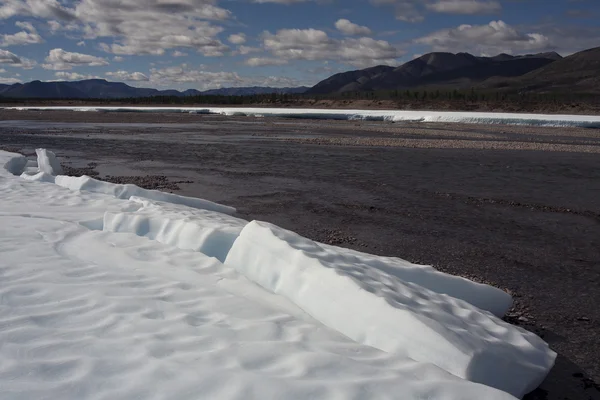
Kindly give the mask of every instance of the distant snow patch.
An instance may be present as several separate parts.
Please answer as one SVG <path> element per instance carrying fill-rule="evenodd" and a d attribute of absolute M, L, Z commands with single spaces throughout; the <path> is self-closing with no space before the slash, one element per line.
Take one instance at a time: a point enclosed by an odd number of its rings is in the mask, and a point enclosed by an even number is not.
<path fill-rule="evenodd" d="M 592 115 L 568 115 L 505 113 L 471 112 L 421 111 L 389 110 L 356 110 L 281 108 L 207 107 L 106 107 L 87 106 L 83 107 L 9 107 L 5 109 L 50 111 L 57 110 L 64 110 L 94 112 L 146 112 L 179 113 L 214 114 L 233 116 L 272 117 L 302 119 L 353 120 L 403 122 L 448 122 L 478 124 L 493 124 L 562 127 L 577 127 L 600 128 L 600 116 Z"/>

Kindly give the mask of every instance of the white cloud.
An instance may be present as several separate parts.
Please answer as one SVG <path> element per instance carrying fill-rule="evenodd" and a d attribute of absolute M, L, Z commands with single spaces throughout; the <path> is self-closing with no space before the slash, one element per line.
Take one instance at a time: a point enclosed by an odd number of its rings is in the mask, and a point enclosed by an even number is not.
<path fill-rule="evenodd" d="M 114 72 L 107 72 L 105 75 L 119 81 L 149 81 L 149 77 L 140 72 L 130 72 L 125 71 L 121 70 Z"/>
<path fill-rule="evenodd" d="M 2 0 L 0 8 L 0 19 L 22 15 L 47 19 L 51 34 L 62 31 L 77 32 L 86 39 L 109 38 L 108 43 L 104 43 L 102 47 L 105 51 L 119 55 L 149 54 L 154 55 L 164 55 L 166 50 L 181 47 L 192 48 L 206 56 L 221 56 L 229 49 L 216 37 L 224 28 L 211 24 L 210 20 L 221 21 L 231 17 L 230 11 L 216 5 L 217 0 L 80 0 L 76 1 L 50 0 Z"/>
<path fill-rule="evenodd" d="M 360 38 L 332 39 L 324 31 L 312 29 L 283 29 L 274 34 L 267 32 L 263 33 L 263 47 L 277 58 L 289 60 L 333 60 L 361 67 L 371 66 L 381 64 L 394 64 L 396 59 L 405 53 L 396 48 L 386 41 L 364 37 Z"/>
<path fill-rule="evenodd" d="M 422 7 L 425 2 L 424 0 L 370 0 L 371 3 L 375 5 L 382 5 L 386 6 L 389 5 L 393 7 L 396 19 L 406 22 L 416 23 L 424 20 Z"/>
<path fill-rule="evenodd" d="M 5 47 L 10 46 L 23 45 L 43 43 L 44 41 L 42 37 L 38 34 L 35 28 L 31 23 L 27 22 L 17 21 L 15 25 L 24 30 L 13 34 L 4 34 L 0 35 L 0 45 Z"/>
<path fill-rule="evenodd" d="M 474 15 L 472 14 L 493 14 L 499 12 L 502 8 L 498 0 L 370 0 L 371 4 L 385 6 L 393 6 L 396 19 L 406 22 L 416 23 L 424 21 L 426 11 L 441 13 Z"/>
<path fill-rule="evenodd" d="M 261 50 L 262 49 L 255 47 L 245 46 L 241 45 L 243 46 L 239 46 L 237 52 L 242 55 L 245 55 L 256 52 L 260 52 Z"/>
<path fill-rule="evenodd" d="M 288 63 L 288 61 L 283 59 L 272 58 L 266 57 L 254 57 L 246 60 L 245 63 L 246 65 L 254 67 L 263 66 L 269 66 L 284 65 Z"/>
<path fill-rule="evenodd" d="M 20 57 L 15 54 L 11 52 L 6 50 L 0 49 L 0 64 L 10 65 L 10 66 L 23 68 L 24 69 L 31 69 L 36 65 L 35 61 L 22 57 Z"/>
<path fill-rule="evenodd" d="M 17 64 L 21 62 L 21 59 L 15 54 L 6 50 L 4 50 L 0 49 L 0 64 Z"/>
<path fill-rule="evenodd" d="M 151 0 L 144 1 L 132 0 L 122 0 L 118 2 L 111 0 L 82 0 L 75 8 L 75 14 L 81 22 L 84 35 L 89 38 L 114 38 L 115 42 L 102 44 L 103 50 L 118 55 L 137 55 L 142 54 L 163 55 L 167 49 L 184 48 L 194 49 L 206 56 L 221 56 L 229 49 L 216 36 L 223 31 L 222 27 L 211 24 L 208 20 L 224 20 L 229 18 L 231 14 L 228 10 L 216 6 L 212 0 L 183 0 L 179 1 Z"/>
<path fill-rule="evenodd" d="M 365 26 L 361 26 L 351 22 L 347 19 L 339 19 L 335 24 L 336 29 L 337 29 L 345 35 L 359 35 L 368 36 L 372 34 L 372 30 Z"/>
<path fill-rule="evenodd" d="M 29 16 L 48 19 L 71 20 L 75 18 L 73 14 L 73 10 L 69 9 L 56 0 L 3 0 L 0 4 L 0 19 L 6 19 L 20 15 Z"/>
<path fill-rule="evenodd" d="M 69 72 L 61 71 L 55 73 L 55 76 L 60 79 L 64 80 L 73 81 L 91 79 L 96 79 L 100 78 L 98 76 L 81 74 L 74 72 Z"/>
<path fill-rule="evenodd" d="M 463 0 L 438 0 L 433 3 L 426 6 L 429 10 L 441 13 L 458 14 L 465 14 L 469 15 L 478 14 L 491 14 L 499 12 L 502 8 L 500 3 L 497 1 L 464 0 Z"/>
<path fill-rule="evenodd" d="M 292 86 L 299 86 L 299 82 L 295 79 L 283 77 L 243 77 L 235 72 L 228 72 L 224 71 L 216 72 L 193 69 L 186 64 L 182 64 L 181 66 L 158 69 L 155 68 L 151 69 L 150 81 L 161 86 L 169 86 L 173 84 L 184 85 L 188 87 L 192 85 L 201 90 L 225 87 L 258 86 L 287 87 Z"/>
<path fill-rule="evenodd" d="M 441 30 L 417 39 L 416 43 L 430 46 L 435 51 L 448 51 L 452 52 L 467 51 L 478 54 L 488 54 L 510 53 L 514 54 L 526 52 L 543 51 L 551 47 L 551 40 L 546 36 L 539 33 L 528 33 L 522 32 L 502 21 L 493 21 L 486 25 L 462 25 L 455 28 Z"/>
<path fill-rule="evenodd" d="M 36 28 L 29 22 L 23 21 L 18 21 L 14 24 L 18 27 L 26 31 L 32 32 L 36 32 Z"/>
<path fill-rule="evenodd" d="M 20 79 L 13 77 L 4 77 L 0 76 L 0 84 L 6 84 L 10 85 L 16 83 L 20 83 L 21 81 Z"/>
<path fill-rule="evenodd" d="M 6 34 L 0 35 L 0 46 L 4 46 L 4 47 L 21 45 L 36 44 L 43 43 L 44 41 L 40 34 L 23 31 L 13 34 Z"/>
<path fill-rule="evenodd" d="M 85 47 L 86 46 L 86 42 L 84 41 L 79 41 L 78 43 L 77 41 L 77 46 L 81 47 Z"/>
<path fill-rule="evenodd" d="M 80 53 L 68 52 L 60 48 L 51 49 L 45 60 L 46 63 L 41 66 L 44 68 L 54 70 L 69 70 L 77 66 L 104 66 L 110 64 L 103 58 Z"/>
<path fill-rule="evenodd" d="M 243 33 L 236 33 L 238 34 L 233 34 L 228 37 L 228 41 L 233 44 L 240 45 L 244 44 L 246 41 L 246 35 Z"/>
<path fill-rule="evenodd" d="M 173 58 L 174 57 L 184 57 L 188 56 L 188 54 L 177 50 L 172 53 Z"/>
<path fill-rule="evenodd" d="M 124 61 L 124 57 L 118 56 L 114 56 L 113 59 L 113 61 L 117 62 L 121 62 Z"/>
<path fill-rule="evenodd" d="M 268 3 L 283 4 L 288 5 L 298 3 L 312 1 L 316 1 L 314 0 L 253 0 L 253 2 L 258 3 Z"/>

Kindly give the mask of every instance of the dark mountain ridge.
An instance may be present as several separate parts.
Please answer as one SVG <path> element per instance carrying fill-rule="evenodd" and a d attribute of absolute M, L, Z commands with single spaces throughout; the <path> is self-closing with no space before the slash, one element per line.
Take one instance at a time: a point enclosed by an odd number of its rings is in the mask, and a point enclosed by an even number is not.
<path fill-rule="evenodd" d="M 205 95 L 217 95 L 234 96 L 273 93 L 303 93 L 307 88 L 303 87 L 293 88 L 249 87 L 215 89 L 202 92 L 195 89 L 189 89 L 184 91 L 170 90 L 159 90 L 151 88 L 143 88 L 133 87 L 121 82 L 110 82 L 103 79 L 90 79 L 78 81 L 67 81 L 43 82 L 38 80 L 22 84 L 18 83 L 10 85 L 0 85 L 0 97 L 11 98 L 63 99 L 104 99 L 137 98 L 160 96 L 175 96 L 179 97 Z"/>
<path fill-rule="evenodd" d="M 434 52 L 422 56 L 397 67 L 380 66 L 337 74 L 320 82 L 308 91 L 307 94 L 323 94 L 340 93 L 348 91 L 362 91 L 395 90 L 431 85 L 442 86 L 456 86 L 477 84 L 493 77 L 514 77 L 521 76 L 550 64 L 563 58 L 555 52 L 517 56 L 513 56 L 506 54 L 500 54 L 494 57 L 477 57 L 467 53 L 456 53 Z"/>

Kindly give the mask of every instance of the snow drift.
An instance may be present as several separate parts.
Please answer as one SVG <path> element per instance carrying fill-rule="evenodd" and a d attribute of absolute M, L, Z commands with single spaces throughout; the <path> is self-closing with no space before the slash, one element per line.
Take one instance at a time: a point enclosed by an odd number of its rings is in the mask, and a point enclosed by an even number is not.
<path fill-rule="evenodd" d="M 127 184 L 123 185 L 100 181 L 87 176 L 76 177 L 64 176 L 56 176 L 56 184 L 63 187 L 76 191 L 87 191 L 106 194 L 121 199 L 128 199 L 132 197 L 138 197 L 171 203 L 183 205 L 194 208 L 203 209 L 228 214 L 232 214 L 236 211 L 234 208 L 215 203 L 207 200 L 182 196 L 153 190 L 147 190 L 131 184 Z"/>
<path fill-rule="evenodd" d="M 0 360 L 10 360 L 0 366 L 0 398 L 68 397 L 87 398 L 108 387 L 119 389 L 111 398 L 145 397 L 151 393 L 180 398 L 209 393 L 211 398 L 356 398 L 407 399 L 472 400 L 489 399 L 506 400 L 522 396 L 539 385 L 553 365 L 556 356 L 538 336 L 499 320 L 513 300 L 505 292 L 396 258 L 381 257 L 318 243 L 265 222 L 248 222 L 223 213 L 234 209 L 206 201 L 97 181 L 88 177 L 57 176 L 55 185 L 36 181 L 52 182 L 55 177 L 43 171 L 16 178 L 28 165 L 19 154 L 0 152 L 0 222 L 4 229 L 0 231 L 0 343 Z M 42 356 L 55 350 L 59 352 L 50 360 Z M 3 305 L 10 307 L 10 314 L 2 313 Z M 99 378 L 111 384 L 99 385 Z"/>
<path fill-rule="evenodd" d="M 53 176 L 59 175 L 63 173 L 63 170 L 54 153 L 45 149 L 36 149 L 37 159 L 37 163 L 39 171 Z"/>
<path fill-rule="evenodd" d="M 221 213 L 208 210 L 195 210 L 191 212 L 184 207 L 162 202 L 151 201 L 137 197 L 131 197 L 131 201 L 139 204 L 141 208 L 133 212 L 114 213 L 108 212 L 104 214 L 103 227 L 104 231 L 131 233 L 177 247 L 181 249 L 198 251 L 224 262 L 227 255 L 237 237 L 247 222 L 243 220 Z"/>
<path fill-rule="evenodd" d="M 331 252 L 326 252 L 317 244 L 294 233 L 266 223 L 253 221 L 243 229 L 224 262 L 265 288 L 288 298 L 313 317 L 356 341 L 388 352 L 404 354 L 418 361 L 431 363 L 459 377 L 497 388 L 520 397 L 539 386 L 554 363 L 555 355 L 541 339 L 532 333 L 513 326 L 468 303 L 446 295 L 441 295 L 416 284 L 407 282 L 378 270 L 346 262 Z M 487 288 L 492 296 L 495 289 Z M 480 295 L 485 297 L 485 291 L 481 290 Z"/>
<path fill-rule="evenodd" d="M 245 108 L 223 107 L 105 107 L 87 106 L 83 107 L 75 106 L 71 107 L 10 107 L 6 109 L 47 111 L 58 110 L 68 110 L 88 112 L 148 112 L 181 113 L 216 114 L 232 116 L 271 117 L 307 119 L 354 120 L 404 122 L 448 122 L 478 124 L 499 124 L 522 125 L 556 127 L 577 127 L 600 128 L 600 116 L 582 115 L 562 115 L 540 114 L 464 112 L 413 111 L 393 110 L 342 110 L 287 108 Z"/>

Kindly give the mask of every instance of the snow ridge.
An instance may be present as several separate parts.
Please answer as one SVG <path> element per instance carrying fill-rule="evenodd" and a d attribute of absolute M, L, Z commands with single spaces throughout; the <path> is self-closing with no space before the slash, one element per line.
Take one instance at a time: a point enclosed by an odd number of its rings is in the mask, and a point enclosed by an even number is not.
<path fill-rule="evenodd" d="M 63 187 L 76 191 L 87 191 L 107 194 L 117 198 L 127 200 L 133 197 L 137 197 L 183 205 L 194 208 L 209 210 L 226 214 L 232 214 L 236 212 L 235 208 L 215 203 L 207 200 L 177 195 L 154 190 L 147 190 L 131 184 L 127 184 L 123 185 L 100 181 L 87 176 L 75 177 L 61 175 L 56 177 L 56 184 Z"/>

